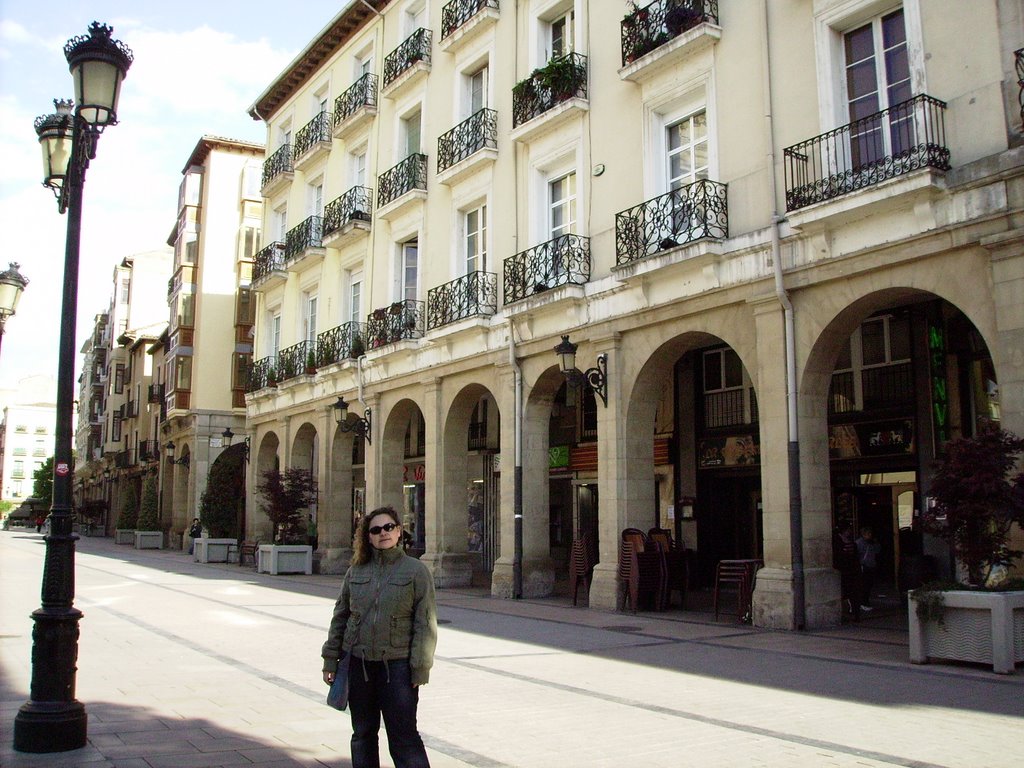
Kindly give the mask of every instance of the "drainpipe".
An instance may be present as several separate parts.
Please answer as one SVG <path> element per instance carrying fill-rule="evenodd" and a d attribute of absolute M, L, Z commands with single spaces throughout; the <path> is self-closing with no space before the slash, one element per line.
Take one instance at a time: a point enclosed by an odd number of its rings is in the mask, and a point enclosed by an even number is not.
<path fill-rule="evenodd" d="M 514 326 L 510 319 L 509 324 L 509 362 L 513 369 L 515 382 L 514 409 L 514 524 L 513 581 L 513 599 L 521 599 L 523 591 L 523 513 L 522 490 L 522 396 L 523 392 L 522 371 L 515 354 Z"/>
<path fill-rule="evenodd" d="M 769 49 L 770 31 L 767 0 L 762 0 L 764 24 L 763 67 L 763 91 L 765 95 L 765 120 L 768 143 L 767 157 L 769 194 L 772 208 L 771 223 L 771 255 L 776 295 L 784 311 L 784 328 L 786 367 L 788 451 L 788 464 L 791 556 L 793 576 L 793 621 L 795 629 L 802 630 L 805 626 L 805 588 L 804 580 L 802 503 L 800 484 L 800 468 L 795 351 L 795 326 L 793 305 L 784 287 L 781 261 L 779 225 L 782 219 L 776 207 L 777 195 L 775 177 L 775 139 L 773 123 Z"/>

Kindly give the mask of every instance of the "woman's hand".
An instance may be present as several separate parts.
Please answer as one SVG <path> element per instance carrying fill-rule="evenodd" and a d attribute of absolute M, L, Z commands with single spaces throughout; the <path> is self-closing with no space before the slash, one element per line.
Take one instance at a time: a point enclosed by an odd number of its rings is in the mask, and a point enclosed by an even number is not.
<path fill-rule="evenodd" d="M 323 678 L 324 682 L 328 685 L 332 685 L 335 679 L 335 673 L 330 671 L 323 671 Z"/>

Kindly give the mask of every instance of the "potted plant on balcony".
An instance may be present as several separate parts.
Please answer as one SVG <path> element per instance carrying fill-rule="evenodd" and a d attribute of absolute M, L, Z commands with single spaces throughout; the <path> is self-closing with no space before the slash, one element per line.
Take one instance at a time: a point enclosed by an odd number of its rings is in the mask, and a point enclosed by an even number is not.
<path fill-rule="evenodd" d="M 128 481 L 122 486 L 117 523 L 115 529 L 115 544 L 134 544 L 135 538 L 135 530 L 137 525 L 139 509 L 138 495 L 134 482 Z"/>
<path fill-rule="evenodd" d="M 533 72 L 532 79 L 543 89 L 550 93 L 553 103 L 559 103 L 570 98 L 575 94 L 578 83 L 578 70 L 572 53 L 559 57 L 553 58 L 542 67 L 537 69 Z"/>
<path fill-rule="evenodd" d="M 163 533 L 158 515 L 158 501 L 155 477 L 151 475 L 146 477 L 143 486 L 143 494 L 137 521 L 134 540 L 135 549 L 163 549 Z"/>
<path fill-rule="evenodd" d="M 312 375 L 316 373 L 317 369 L 316 360 L 316 356 L 313 351 L 309 351 L 307 354 L 305 372 L 308 375 Z"/>
<path fill-rule="evenodd" d="M 702 12 L 688 3 L 678 3 L 668 10 L 665 16 L 665 23 L 670 35 L 674 37 L 680 34 L 684 31 L 696 25 L 702 19 Z"/>
<path fill-rule="evenodd" d="M 267 370 L 266 385 L 268 387 L 277 387 L 277 374 L 275 368 L 271 367 Z"/>
<path fill-rule="evenodd" d="M 357 359 L 365 353 L 365 345 L 361 335 L 355 335 L 353 338 L 351 343 L 349 357 L 353 359 Z"/>
<path fill-rule="evenodd" d="M 1024 472 L 1014 472 L 1015 458 L 1024 451 L 1023 440 L 989 423 L 975 437 L 950 441 L 931 483 L 932 506 L 923 516 L 924 529 L 948 541 L 956 558 L 957 579 L 952 583 L 927 585 L 909 593 L 910 661 L 922 664 L 932 657 L 991 664 L 996 672 L 1011 673 L 1017 663 L 1024 661 L 1024 650 L 1014 644 L 1014 637 L 1024 635 L 1024 579 L 1007 579 L 1008 567 L 1023 553 L 1009 548 L 1010 527 L 1024 525 Z M 979 611 L 992 619 L 978 621 Z"/>
<path fill-rule="evenodd" d="M 316 483 L 310 470 L 293 467 L 282 472 L 276 468 L 264 471 L 257 489 L 263 500 L 262 508 L 273 526 L 274 544 L 261 544 L 257 556 L 258 571 L 274 574 L 285 573 L 312 573 L 312 547 L 307 544 L 305 518 L 302 512 L 315 502 L 317 495 Z"/>
<path fill-rule="evenodd" d="M 237 451 L 223 451 L 211 468 L 207 486 L 201 497 L 199 516 L 203 528 L 207 535 L 196 539 L 193 556 L 196 562 L 228 562 L 237 543 L 238 535 L 239 506 L 244 498 L 244 453 Z"/>

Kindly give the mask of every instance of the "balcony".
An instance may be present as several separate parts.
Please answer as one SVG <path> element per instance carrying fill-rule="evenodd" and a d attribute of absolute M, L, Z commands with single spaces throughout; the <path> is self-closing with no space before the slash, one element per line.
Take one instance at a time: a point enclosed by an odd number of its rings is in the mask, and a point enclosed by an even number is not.
<path fill-rule="evenodd" d="M 384 59 L 381 93 L 385 97 L 393 99 L 397 98 L 425 78 L 431 67 L 431 47 L 432 37 L 430 29 L 420 28 L 414 32 Z"/>
<path fill-rule="evenodd" d="M 157 440 L 144 440 L 139 442 L 138 450 L 140 462 L 157 461 L 160 459 L 160 447 Z"/>
<path fill-rule="evenodd" d="M 379 176 L 378 181 L 377 216 L 384 219 L 397 218 L 415 204 L 425 200 L 427 192 L 427 156 L 422 154 L 413 154 Z"/>
<path fill-rule="evenodd" d="M 485 166 L 493 164 L 497 158 L 497 111 L 484 108 L 438 138 L 438 181 L 450 185 Z"/>
<path fill-rule="evenodd" d="M 499 0 L 452 0 L 442 7 L 441 34 L 439 45 L 442 51 L 454 54 L 485 31 L 493 27 L 499 17 Z"/>
<path fill-rule="evenodd" d="M 137 418 L 139 414 L 138 401 L 128 400 L 122 405 L 122 418 L 124 419 Z"/>
<path fill-rule="evenodd" d="M 321 367 L 351 359 L 356 359 L 365 353 L 366 323 L 350 321 L 319 334 L 317 338 L 317 364 Z"/>
<path fill-rule="evenodd" d="M 709 180 L 700 180 L 616 214 L 616 265 L 621 266 L 676 247 L 707 238 L 724 239 L 728 237 L 727 185 Z"/>
<path fill-rule="evenodd" d="M 295 134 L 293 157 L 293 165 L 295 170 L 303 171 L 327 156 L 332 146 L 332 133 L 333 121 L 331 112 L 322 111 Z"/>
<path fill-rule="evenodd" d="M 552 130 L 588 110 L 587 57 L 577 53 L 572 53 L 551 60 L 513 88 L 513 125 L 512 138 L 517 141 L 526 142 Z"/>
<path fill-rule="evenodd" d="M 277 381 L 280 383 L 304 374 L 312 375 L 316 370 L 316 342 L 311 340 L 305 340 L 279 351 L 277 358 Z"/>
<path fill-rule="evenodd" d="M 115 467 L 119 469 L 127 469 L 134 465 L 135 461 L 134 460 L 133 451 L 129 449 L 125 449 L 117 452 L 115 455 L 114 460 Z"/>
<path fill-rule="evenodd" d="M 269 356 L 255 361 L 250 365 L 248 375 L 247 392 L 254 392 L 263 388 L 277 386 L 276 358 L 273 356 Z"/>
<path fill-rule="evenodd" d="M 475 271 L 428 291 L 427 308 L 427 330 L 434 330 L 468 318 L 495 314 L 497 310 L 497 275 L 489 272 Z"/>
<path fill-rule="evenodd" d="M 342 94 L 335 99 L 334 110 L 333 137 L 343 140 L 354 134 L 370 123 L 377 114 L 377 101 L 378 79 L 376 74 L 366 73 L 359 78 Z"/>
<path fill-rule="evenodd" d="M 152 404 L 159 404 L 163 401 L 165 393 L 163 384 L 152 384 L 147 387 L 147 403 Z"/>
<path fill-rule="evenodd" d="M 922 169 L 950 170 L 950 152 L 945 142 L 944 123 L 945 102 L 923 94 L 901 103 L 785 149 L 786 211 L 794 211 L 843 196 Z"/>
<path fill-rule="evenodd" d="M 582 285 L 589 281 L 591 268 L 588 237 L 567 233 L 504 260 L 504 301 L 506 305 L 547 291 L 559 286 L 572 284 Z"/>
<path fill-rule="evenodd" d="M 322 242 L 324 246 L 339 248 L 367 235 L 371 228 L 373 201 L 373 189 L 357 185 L 327 205 L 324 210 L 322 230 Z"/>
<path fill-rule="evenodd" d="M 638 8 L 625 16 L 620 24 L 621 57 L 622 67 L 619 72 L 622 79 L 641 83 L 654 75 L 681 64 L 684 59 L 692 56 L 717 42 L 721 35 L 718 14 L 718 0 L 656 0 L 643 7 Z"/>
<path fill-rule="evenodd" d="M 271 197 L 285 187 L 294 178 L 292 155 L 292 148 L 290 144 L 284 144 L 264 161 L 262 177 L 261 192 L 264 197 Z"/>
<path fill-rule="evenodd" d="M 368 349 L 375 349 L 404 340 L 421 338 L 423 334 L 424 303 L 420 301 L 405 300 L 392 303 L 389 307 L 375 309 L 367 318 L 366 335 Z"/>
<path fill-rule="evenodd" d="M 278 241 L 270 244 L 257 253 L 253 264 L 252 279 L 252 289 L 266 291 L 283 284 L 288 276 L 285 266 L 285 244 Z"/>
<path fill-rule="evenodd" d="M 323 225 L 323 219 L 319 216 L 309 216 L 298 225 L 287 232 L 284 253 L 285 267 L 290 268 L 304 268 L 321 261 L 325 254 L 321 236 Z"/>

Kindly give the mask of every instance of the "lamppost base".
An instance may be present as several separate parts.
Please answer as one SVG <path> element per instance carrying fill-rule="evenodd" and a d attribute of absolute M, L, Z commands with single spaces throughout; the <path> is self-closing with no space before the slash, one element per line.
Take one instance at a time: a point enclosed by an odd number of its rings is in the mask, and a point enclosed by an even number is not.
<path fill-rule="evenodd" d="M 41 702 L 29 701 L 21 707 L 15 718 L 14 727 L 14 749 L 21 752 L 36 753 L 48 753 L 63 752 L 83 748 L 87 743 L 87 714 L 83 704 L 75 700 L 70 702 Z"/>

